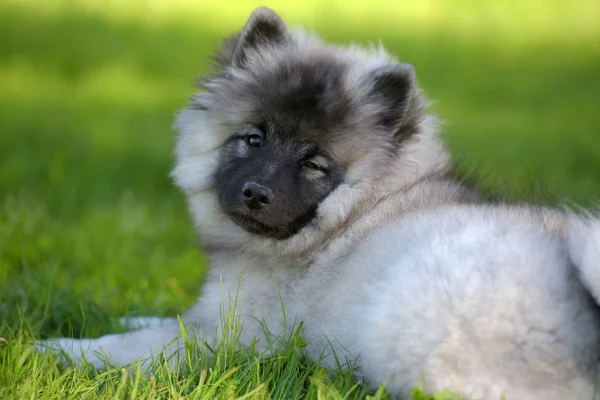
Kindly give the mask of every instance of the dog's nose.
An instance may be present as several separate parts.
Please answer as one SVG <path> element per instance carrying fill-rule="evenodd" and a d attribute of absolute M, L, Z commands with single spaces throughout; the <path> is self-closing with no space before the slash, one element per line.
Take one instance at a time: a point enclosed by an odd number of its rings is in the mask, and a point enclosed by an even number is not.
<path fill-rule="evenodd" d="M 242 192 L 242 196 L 243 200 L 247 207 L 253 210 L 261 209 L 272 202 L 274 198 L 272 191 L 266 187 L 258 184 L 254 182 L 247 182 L 243 185 Z"/>

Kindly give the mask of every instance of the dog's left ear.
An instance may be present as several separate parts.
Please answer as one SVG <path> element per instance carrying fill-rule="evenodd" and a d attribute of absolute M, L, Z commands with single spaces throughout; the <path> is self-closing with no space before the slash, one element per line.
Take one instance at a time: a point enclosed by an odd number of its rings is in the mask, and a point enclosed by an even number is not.
<path fill-rule="evenodd" d="M 413 66 L 409 64 L 396 64 L 378 68 L 368 74 L 366 78 L 369 89 L 369 101 L 377 103 L 377 115 L 378 123 L 387 128 L 394 128 L 398 126 L 407 118 L 411 101 L 416 94 L 416 76 Z"/>
<path fill-rule="evenodd" d="M 243 66 L 249 52 L 257 49 L 263 46 L 280 44 L 286 41 L 287 33 L 287 29 L 285 24 L 275 12 L 265 7 L 254 10 L 238 38 L 232 57 L 232 63 L 237 66 Z"/>

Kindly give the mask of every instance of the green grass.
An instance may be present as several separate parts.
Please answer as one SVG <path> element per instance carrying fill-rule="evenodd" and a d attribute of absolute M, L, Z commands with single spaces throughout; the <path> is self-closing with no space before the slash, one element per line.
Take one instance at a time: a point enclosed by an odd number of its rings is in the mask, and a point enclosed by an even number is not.
<path fill-rule="evenodd" d="M 192 305 L 202 282 L 207 262 L 194 245 L 195 238 L 181 195 L 176 192 L 167 176 L 172 164 L 171 118 L 192 93 L 191 79 L 202 73 L 204 61 L 222 35 L 239 28 L 257 2 L 155 1 L 60 1 L 6 0 L 0 4 L 0 398 L 178 398 L 287 397 L 301 394 L 310 398 L 363 398 L 366 390 L 355 383 L 349 371 L 331 375 L 302 358 L 301 349 L 290 343 L 280 354 L 266 359 L 235 349 L 235 342 L 221 348 L 209 364 L 195 363 L 187 373 L 177 373 L 161 363 L 151 377 L 115 369 L 99 374 L 86 368 L 59 368 L 54 358 L 32 352 L 31 339 L 68 335 L 93 336 L 122 331 L 116 319 L 123 315 L 174 315 Z M 334 42 L 381 42 L 416 68 L 421 85 L 437 103 L 435 109 L 447 123 L 447 143 L 466 167 L 475 168 L 483 186 L 491 190 L 506 188 L 511 199 L 527 191 L 532 198 L 544 192 L 544 201 L 556 202 L 566 198 L 582 204 L 600 196 L 600 36 L 600 11 L 595 1 L 515 1 L 499 2 L 441 1 L 397 2 L 388 9 L 385 2 L 332 2 L 326 7 L 317 1 L 267 1 L 292 22 L 306 24 Z"/>

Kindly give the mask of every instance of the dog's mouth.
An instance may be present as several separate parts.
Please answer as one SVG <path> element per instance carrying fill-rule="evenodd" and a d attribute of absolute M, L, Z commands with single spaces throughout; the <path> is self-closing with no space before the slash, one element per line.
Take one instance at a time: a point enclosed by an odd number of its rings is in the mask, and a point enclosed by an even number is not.
<path fill-rule="evenodd" d="M 310 209 L 310 211 L 302 215 L 289 223 L 282 226 L 273 227 L 261 222 L 249 215 L 244 213 L 234 212 L 228 213 L 231 220 L 237 225 L 243 229 L 251 233 L 273 238 L 281 240 L 286 239 L 296 234 L 300 230 L 314 219 L 316 215 L 316 207 Z"/>
<path fill-rule="evenodd" d="M 239 213 L 230 213 L 229 216 L 232 221 L 237 225 L 248 232 L 265 236 L 272 237 L 279 239 L 285 238 L 287 236 L 282 234 L 281 229 L 271 227 L 255 219 L 248 215 Z"/>

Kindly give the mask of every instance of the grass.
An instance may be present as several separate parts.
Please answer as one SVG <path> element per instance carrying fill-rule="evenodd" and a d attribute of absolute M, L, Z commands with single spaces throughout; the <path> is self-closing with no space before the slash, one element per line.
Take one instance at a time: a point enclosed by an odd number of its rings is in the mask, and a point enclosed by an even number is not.
<path fill-rule="evenodd" d="M 235 340 L 219 349 L 210 364 L 195 363 L 186 374 L 160 363 L 151 377 L 113 368 L 101 374 L 86 368 L 60 368 L 54 358 L 33 353 L 32 339 L 69 335 L 92 336 L 124 331 L 117 321 L 122 315 L 173 315 L 190 307 L 198 293 L 207 262 L 194 245 L 195 237 L 182 200 L 167 177 L 172 164 L 171 118 L 191 94 L 191 79 L 202 72 L 204 61 L 222 35 L 239 28 L 256 2 L 157 1 L 57 1 L 10 0 L 0 3 L 0 282 L 0 398 L 216 398 L 251 397 L 364 398 L 366 393 L 347 370 L 330 375 L 317 365 L 307 362 L 293 340 L 271 359 L 235 350 Z M 330 40 L 341 43 L 381 41 L 392 51 L 415 66 L 422 86 L 438 102 L 434 109 L 447 121 L 447 143 L 464 165 L 475 168 L 484 188 L 494 190 L 504 186 L 511 197 L 544 195 L 544 201 L 553 203 L 566 198 L 582 204 L 600 196 L 600 90 L 599 9 L 595 1 L 560 1 L 482 2 L 429 0 L 420 2 L 332 2 L 326 7 L 317 2 L 267 1 L 291 21 L 306 24 Z M 189 349 L 190 354 L 202 355 L 200 349 Z M 382 391 L 370 394 L 384 399 Z"/>

